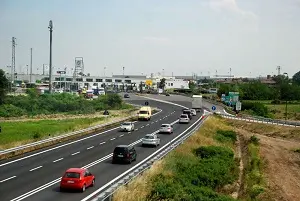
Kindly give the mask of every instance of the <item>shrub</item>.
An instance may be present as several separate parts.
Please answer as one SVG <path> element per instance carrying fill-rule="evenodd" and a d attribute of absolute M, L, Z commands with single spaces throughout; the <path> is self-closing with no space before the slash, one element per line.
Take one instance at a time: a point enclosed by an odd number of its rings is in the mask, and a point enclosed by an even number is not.
<path fill-rule="evenodd" d="M 0 105 L 0 116 L 3 117 L 17 117 L 25 115 L 27 113 L 24 110 L 11 104 L 2 104 L 4 105 Z"/>
<path fill-rule="evenodd" d="M 264 104 L 257 102 L 251 102 L 243 101 L 242 104 L 242 110 L 252 110 L 255 115 L 265 117 L 269 117 L 269 113 L 268 109 Z"/>
<path fill-rule="evenodd" d="M 254 135 L 253 134 L 250 138 L 250 143 L 254 143 L 252 144 L 258 145 L 259 143 L 259 138 L 258 138 Z"/>
<path fill-rule="evenodd" d="M 33 138 L 33 139 L 37 139 L 41 138 L 41 136 L 40 132 L 36 131 L 35 133 L 34 131 Z"/>
<path fill-rule="evenodd" d="M 215 137 L 216 139 L 217 140 L 221 142 L 225 142 L 229 141 L 234 142 L 237 140 L 237 135 L 235 131 L 229 130 L 218 130 L 216 133 Z"/>

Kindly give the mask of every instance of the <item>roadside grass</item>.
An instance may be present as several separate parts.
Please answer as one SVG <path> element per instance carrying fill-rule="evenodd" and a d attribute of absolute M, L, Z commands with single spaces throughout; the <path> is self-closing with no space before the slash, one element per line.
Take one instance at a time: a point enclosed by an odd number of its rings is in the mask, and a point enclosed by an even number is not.
<path fill-rule="evenodd" d="M 130 113 L 128 110 L 127 112 L 121 111 L 119 112 L 113 112 L 108 116 L 104 116 L 102 115 L 97 117 L 93 116 L 91 117 L 87 116 L 79 118 L 49 120 L 19 121 L 1 122 L 1 128 L 2 132 L 0 134 L 0 149 L 5 149 L 17 146 L 39 140 L 60 135 L 66 133 L 96 125 L 105 123 L 122 118 L 129 115 Z"/>
<path fill-rule="evenodd" d="M 280 137 L 286 139 L 292 139 L 298 141 L 300 141 L 300 128 L 296 127 L 286 127 L 269 124 L 270 125 L 266 124 L 259 123 L 240 121 L 236 121 L 228 119 L 227 122 L 231 125 L 238 128 L 254 133 L 258 133 L 271 137 Z"/>
<path fill-rule="evenodd" d="M 201 128 L 194 134 L 163 159 L 154 163 L 151 168 L 133 180 L 127 185 L 120 188 L 114 193 L 113 200 L 116 201 L 166 200 L 200 200 L 233 201 L 234 199 L 228 195 L 235 191 L 236 187 L 235 183 L 238 176 L 238 164 L 234 156 L 236 134 L 233 132 L 233 128 L 227 124 L 223 118 L 211 117 L 206 120 Z"/>
<path fill-rule="evenodd" d="M 279 104 L 274 104 L 273 105 L 272 100 L 245 100 L 245 102 L 258 102 L 263 104 L 268 108 L 269 112 L 272 116 L 272 118 L 277 119 L 285 119 L 285 113 L 286 105 L 285 103 Z M 292 103 L 288 103 L 287 108 L 287 119 L 292 120 L 300 120 L 300 102 L 298 101 L 296 101 Z M 246 111 L 244 112 L 241 113 L 248 114 L 252 114 Z"/>
<path fill-rule="evenodd" d="M 248 164 L 246 165 L 245 172 L 245 192 L 243 196 L 243 200 L 249 200 L 253 201 L 258 200 L 257 197 L 265 191 L 265 186 L 266 186 L 262 172 L 263 166 L 263 162 L 259 154 L 259 137 L 258 139 L 255 135 L 251 136 L 247 143 L 248 155 L 248 159 L 247 157 Z"/>

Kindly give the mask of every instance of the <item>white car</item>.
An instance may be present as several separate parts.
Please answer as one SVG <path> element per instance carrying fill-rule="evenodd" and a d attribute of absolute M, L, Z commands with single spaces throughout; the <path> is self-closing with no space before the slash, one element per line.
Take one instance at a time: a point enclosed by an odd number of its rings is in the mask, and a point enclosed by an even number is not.
<path fill-rule="evenodd" d="M 160 140 L 156 134 L 147 134 L 142 140 L 142 146 L 151 145 L 149 146 L 154 146 L 156 147 L 160 145 Z"/>
<path fill-rule="evenodd" d="M 134 123 L 130 122 L 126 122 L 122 123 L 120 127 L 121 129 L 121 131 L 134 131 Z"/>
<path fill-rule="evenodd" d="M 196 116 L 196 110 L 194 109 L 192 109 L 190 110 L 192 115 L 195 116 Z"/>
<path fill-rule="evenodd" d="M 173 126 L 170 124 L 162 124 L 160 130 L 159 128 L 159 133 L 169 133 L 169 134 L 173 133 Z"/>
<path fill-rule="evenodd" d="M 179 119 L 179 123 L 189 123 L 190 121 L 190 120 L 187 114 L 181 114 Z"/>

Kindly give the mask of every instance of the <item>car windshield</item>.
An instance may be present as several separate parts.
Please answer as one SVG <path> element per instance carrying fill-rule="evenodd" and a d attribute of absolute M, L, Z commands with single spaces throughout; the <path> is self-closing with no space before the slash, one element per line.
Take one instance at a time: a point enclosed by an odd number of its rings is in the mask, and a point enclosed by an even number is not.
<path fill-rule="evenodd" d="M 154 136 L 147 135 L 146 134 L 145 139 L 154 139 Z"/>
<path fill-rule="evenodd" d="M 185 114 L 187 114 L 191 112 L 187 110 L 186 110 L 182 112 Z"/>
<path fill-rule="evenodd" d="M 64 177 L 67 178 L 80 178 L 80 173 L 72 172 L 67 172 Z"/>
<path fill-rule="evenodd" d="M 188 115 L 182 115 L 179 117 L 184 118 L 188 117 L 186 116 Z"/>
<path fill-rule="evenodd" d="M 126 122 L 121 125 L 127 126 L 132 124 L 128 122 L 127 122 Z"/>
<path fill-rule="evenodd" d="M 161 127 L 169 127 L 169 125 L 161 125 Z"/>
<path fill-rule="evenodd" d="M 149 112 L 147 111 L 140 111 L 140 114 L 147 114 Z"/>

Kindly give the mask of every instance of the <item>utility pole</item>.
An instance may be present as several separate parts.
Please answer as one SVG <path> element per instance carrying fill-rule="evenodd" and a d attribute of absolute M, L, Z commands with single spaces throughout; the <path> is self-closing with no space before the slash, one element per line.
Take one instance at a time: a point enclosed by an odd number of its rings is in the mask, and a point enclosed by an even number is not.
<path fill-rule="evenodd" d="M 45 75 L 45 64 L 43 64 L 43 71 L 42 75 Z"/>
<path fill-rule="evenodd" d="M 49 26 L 48 26 L 50 33 L 50 49 L 49 64 L 49 92 L 51 95 L 52 89 L 52 38 L 53 24 L 51 19 L 49 22 Z"/>
<path fill-rule="evenodd" d="M 11 85 L 15 84 L 14 83 L 15 73 L 15 52 L 16 40 L 15 42 L 16 38 L 14 37 L 12 37 L 12 57 L 11 72 Z"/>
<path fill-rule="evenodd" d="M 125 67 L 123 67 L 123 78 L 124 76 L 124 71 Z"/>
<path fill-rule="evenodd" d="M 230 67 L 230 79 L 231 77 L 231 73 L 232 69 Z"/>
<path fill-rule="evenodd" d="M 32 48 L 30 48 L 30 83 L 32 83 Z"/>

